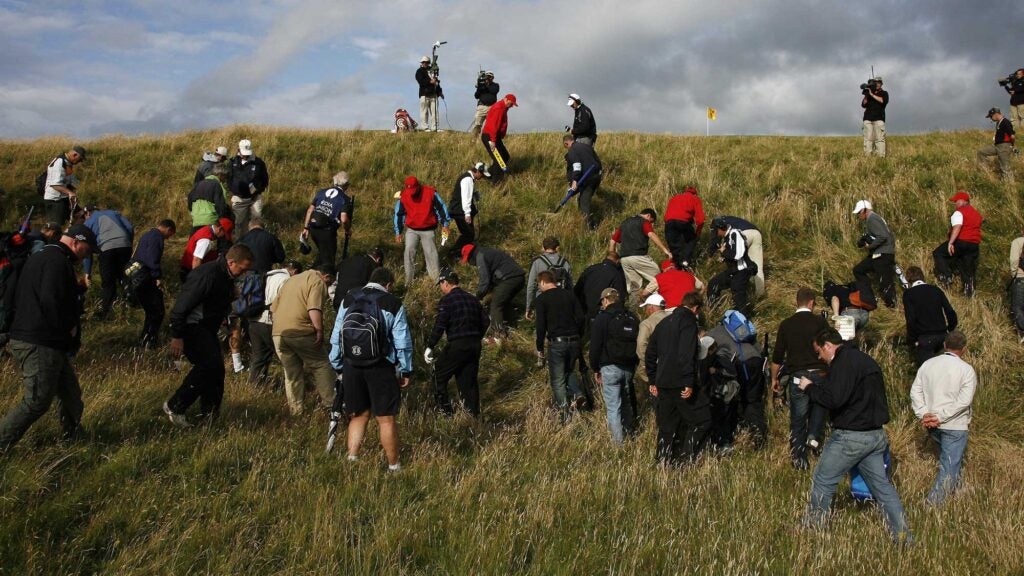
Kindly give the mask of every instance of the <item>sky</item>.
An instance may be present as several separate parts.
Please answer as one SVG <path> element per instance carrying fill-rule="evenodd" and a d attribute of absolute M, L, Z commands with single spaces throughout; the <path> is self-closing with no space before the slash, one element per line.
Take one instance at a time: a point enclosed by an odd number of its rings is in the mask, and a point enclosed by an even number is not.
<path fill-rule="evenodd" d="M 578 92 L 594 112 L 599 130 L 702 135 L 706 128 L 706 106 L 717 108 L 718 119 L 710 124 L 712 134 L 848 135 L 860 132 L 860 86 L 874 69 L 890 93 L 886 129 L 892 134 L 991 127 L 984 115 L 992 105 L 1006 109 L 1009 97 L 995 82 L 1024 64 L 1017 31 L 1024 29 L 1024 2 L 1012 0 L 978 2 L 935 0 L 784 1 L 630 0 L 398 0 L 386 2 L 348 2 L 340 0 L 222 0 L 218 3 L 146 0 L 57 2 L 0 0 L 0 138 L 31 138 L 55 134 L 87 139 L 107 134 L 156 134 L 244 123 L 309 128 L 388 129 L 396 108 L 405 107 L 418 119 L 417 87 L 413 77 L 419 60 L 438 39 L 448 42 L 437 50 L 446 99 L 441 106 L 441 127 L 465 131 L 472 121 L 474 83 L 480 68 L 493 71 L 503 93 L 515 93 L 521 106 L 510 112 L 510 132 L 559 131 L 573 119 L 565 95 Z"/>

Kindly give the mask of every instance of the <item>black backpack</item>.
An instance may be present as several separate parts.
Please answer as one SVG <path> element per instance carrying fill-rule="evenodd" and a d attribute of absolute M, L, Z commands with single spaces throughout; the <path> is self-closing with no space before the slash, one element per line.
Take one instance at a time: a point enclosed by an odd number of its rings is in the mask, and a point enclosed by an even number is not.
<path fill-rule="evenodd" d="M 388 294 L 384 291 L 360 289 L 352 292 L 353 302 L 345 312 L 340 335 L 340 341 L 344 360 L 354 366 L 361 367 L 372 366 L 387 358 L 391 345 L 388 327 L 379 301 Z"/>
<path fill-rule="evenodd" d="M 8 333 L 13 320 L 16 289 L 21 271 L 30 254 L 30 242 L 18 233 L 0 234 L 0 336 Z"/>
<path fill-rule="evenodd" d="M 636 351 L 639 328 L 639 319 L 627 310 L 617 310 L 609 321 L 605 348 L 608 360 L 614 364 L 621 365 L 635 365 L 638 360 Z"/>
<path fill-rule="evenodd" d="M 566 260 L 559 254 L 558 259 L 555 263 L 548 259 L 546 252 L 535 258 L 541 260 L 547 265 L 547 269 L 553 273 L 555 279 L 555 283 L 558 287 L 566 289 L 570 288 L 570 276 L 566 264 Z"/>

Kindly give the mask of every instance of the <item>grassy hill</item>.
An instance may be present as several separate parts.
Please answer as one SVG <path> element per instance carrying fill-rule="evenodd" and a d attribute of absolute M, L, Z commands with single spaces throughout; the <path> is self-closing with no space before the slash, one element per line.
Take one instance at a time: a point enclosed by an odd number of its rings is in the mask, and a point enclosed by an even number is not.
<path fill-rule="evenodd" d="M 1004 186 L 974 163 L 974 150 L 989 139 L 985 132 L 890 136 L 887 160 L 865 159 L 858 138 L 688 137 L 630 134 L 602 134 L 599 148 L 607 173 L 595 203 L 603 221 L 597 233 L 585 232 L 575 207 L 550 213 L 565 190 L 560 134 L 513 135 L 508 140 L 515 175 L 501 186 L 482 185 L 480 243 L 502 246 L 526 264 L 546 234 L 556 234 L 577 271 L 601 258 L 609 234 L 622 218 L 650 205 L 662 211 L 670 194 L 691 183 L 699 187 L 709 214 L 736 214 L 758 223 L 765 237 L 769 296 L 757 304 L 757 326 L 771 332 L 790 311 L 797 286 L 851 278 L 860 226 L 850 212 L 857 198 L 869 198 L 898 235 L 897 262 L 931 270 L 930 252 L 945 236 L 953 191 L 967 189 L 986 218 L 977 296 L 971 301 L 950 293 L 970 342 L 969 357 L 980 377 L 962 492 L 940 511 L 922 504 L 934 477 L 935 459 L 909 409 L 907 394 L 915 372 L 903 341 L 902 312 L 881 309 L 872 315 L 864 346 L 884 367 L 892 416 L 888 429 L 897 463 L 895 481 L 919 544 L 908 551 L 892 548 L 878 513 L 855 505 L 843 489 L 835 504 L 840 513 L 826 532 L 798 530 L 811 477 L 788 466 L 788 413 L 770 410 L 770 449 L 755 454 L 745 439 L 731 458 L 709 457 L 690 469 L 663 471 L 653 467 L 654 436 L 649 412 L 640 438 L 615 449 L 600 410 L 562 428 L 550 410 L 546 371 L 533 368 L 531 323 L 523 322 L 510 342 L 486 349 L 481 367 L 484 420 L 438 418 L 431 412 L 430 382 L 420 354 L 440 293 L 424 278 L 397 291 L 405 297 L 417 345 L 415 378 L 400 417 L 404 469 L 387 475 L 373 425 L 361 462 L 323 454 L 327 418 L 319 412 L 291 418 L 283 396 L 249 387 L 241 377 L 229 376 L 221 420 L 210 429 L 180 431 L 165 421 L 159 406 L 182 379 L 163 353 L 132 353 L 142 312 L 121 308 L 108 323 L 88 322 L 78 370 L 84 393 L 89 441 L 58 446 L 56 418 L 46 415 L 0 465 L 0 573 L 382 573 L 570 573 L 819 574 L 1019 573 L 1023 565 L 1024 409 L 1020 350 L 1009 322 L 1005 293 L 1008 244 L 1020 232 L 1020 187 Z M 401 279 L 401 253 L 391 231 L 392 195 L 410 173 L 449 196 L 456 175 L 484 155 L 478 141 L 460 133 L 407 135 L 235 127 L 157 137 L 108 137 L 89 142 L 80 191 L 83 201 L 118 208 L 142 229 L 169 215 L 188 230 L 185 197 L 202 150 L 250 137 L 272 174 L 264 214 L 295 255 L 303 207 L 336 170 L 348 170 L 358 202 L 353 251 L 380 244 Z M 0 144 L 0 219 L 10 228 L 34 197 L 31 182 L 50 156 L 72 145 L 66 138 Z M 15 363 L 6 354 L 0 360 L 0 410 L 6 412 L 21 396 Z M 165 253 L 172 271 L 185 240 L 181 232 Z M 703 262 L 698 275 L 707 280 L 718 268 Z"/>

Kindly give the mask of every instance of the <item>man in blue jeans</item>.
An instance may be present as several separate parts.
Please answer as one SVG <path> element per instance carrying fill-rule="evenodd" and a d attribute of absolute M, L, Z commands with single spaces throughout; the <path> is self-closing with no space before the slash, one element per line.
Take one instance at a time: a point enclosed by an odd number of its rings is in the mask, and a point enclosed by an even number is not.
<path fill-rule="evenodd" d="M 569 393 L 573 395 L 574 403 L 585 398 L 575 374 L 574 367 L 581 354 L 581 339 L 586 318 L 581 304 L 569 290 L 559 287 L 552 270 L 544 270 L 536 276 L 541 293 L 535 299 L 537 368 L 543 366 L 545 361 L 544 350 L 547 342 L 547 360 L 554 403 L 564 422 L 568 420 L 569 410 Z"/>
<path fill-rule="evenodd" d="M 967 343 L 965 335 L 957 330 L 953 330 L 945 337 L 943 354 L 925 361 L 920 368 L 910 391 L 912 409 L 929 435 L 939 447 L 939 471 L 934 484 L 927 498 L 928 504 L 941 505 L 957 486 L 964 453 L 967 445 L 968 429 L 972 413 L 971 406 L 976 387 L 977 379 L 974 368 L 961 358 Z"/>
<path fill-rule="evenodd" d="M 857 466 L 884 514 L 887 526 L 896 542 L 910 542 L 912 538 L 900 499 L 886 472 L 883 459 L 889 444 L 883 425 L 890 421 L 882 372 L 876 361 L 851 345 L 846 345 L 837 331 L 830 328 L 815 336 L 814 348 L 820 359 L 829 365 L 829 375 L 816 382 L 802 376 L 798 386 L 814 401 L 828 409 L 833 422 L 834 430 L 814 471 L 810 498 L 803 525 L 814 528 L 825 524 L 837 485 L 853 466 Z"/>
<path fill-rule="evenodd" d="M 636 402 L 632 379 L 638 360 L 636 352 L 639 321 L 632 313 L 624 309 L 619 292 L 614 288 L 605 288 L 601 294 L 601 309 L 596 316 L 591 327 L 590 364 L 596 371 L 594 375 L 597 383 L 601 385 L 606 409 L 608 426 L 614 442 L 619 445 L 624 441 L 626 433 L 632 435 L 635 429 Z"/>

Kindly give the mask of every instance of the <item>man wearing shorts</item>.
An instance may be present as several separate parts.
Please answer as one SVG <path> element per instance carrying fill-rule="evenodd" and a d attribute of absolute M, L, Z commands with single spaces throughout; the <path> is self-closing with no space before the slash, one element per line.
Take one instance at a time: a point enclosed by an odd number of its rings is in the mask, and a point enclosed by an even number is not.
<path fill-rule="evenodd" d="M 338 311 L 336 323 L 331 338 L 330 362 L 342 378 L 345 411 L 350 417 L 348 429 L 348 460 L 356 460 L 372 412 L 380 428 L 380 439 L 391 471 L 399 470 L 399 443 L 397 425 L 395 419 L 400 410 L 401 390 L 409 385 L 413 369 L 412 364 L 413 344 L 405 308 L 400 299 L 389 292 L 394 282 L 394 275 L 389 269 L 381 267 L 373 271 L 365 288 L 352 290 L 346 295 Z M 357 355 L 367 353 L 364 346 L 355 345 L 353 335 L 360 333 L 357 316 L 372 316 L 383 322 L 363 322 L 362 326 L 377 323 L 381 333 L 374 336 L 373 343 L 382 343 L 377 360 L 358 359 Z"/>

